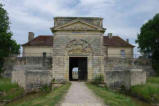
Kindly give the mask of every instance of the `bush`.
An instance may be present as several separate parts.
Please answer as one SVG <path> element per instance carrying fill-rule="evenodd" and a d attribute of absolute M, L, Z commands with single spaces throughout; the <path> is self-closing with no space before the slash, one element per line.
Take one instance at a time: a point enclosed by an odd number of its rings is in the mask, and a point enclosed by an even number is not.
<path fill-rule="evenodd" d="M 104 83 L 104 76 L 101 74 L 96 76 L 95 77 L 92 82 L 94 84 L 100 84 Z"/>
<path fill-rule="evenodd" d="M 152 66 L 155 71 L 158 76 L 159 74 L 159 61 L 152 61 Z"/>
<path fill-rule="evenodd" d="M 47 93 L 51 91 L 51 86 L 49 85 L 44 85 L 39 89 L 43 92 L 47 92 Z"/>

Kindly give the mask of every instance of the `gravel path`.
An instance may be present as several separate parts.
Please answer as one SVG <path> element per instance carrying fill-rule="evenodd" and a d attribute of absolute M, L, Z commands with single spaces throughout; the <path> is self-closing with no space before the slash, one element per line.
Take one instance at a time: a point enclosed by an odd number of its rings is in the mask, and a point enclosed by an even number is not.
<path fill-rule="evenodd" d="M 102 104 L 104 104 L 102 100 L 94 95 L 92 91 L 89 90 L 86 86 L 84 82 L 72 82 L 72 84 L 68 92 L 65 96 L 63 102 L 62 100 L 61 106 L 107 106 Z"/>

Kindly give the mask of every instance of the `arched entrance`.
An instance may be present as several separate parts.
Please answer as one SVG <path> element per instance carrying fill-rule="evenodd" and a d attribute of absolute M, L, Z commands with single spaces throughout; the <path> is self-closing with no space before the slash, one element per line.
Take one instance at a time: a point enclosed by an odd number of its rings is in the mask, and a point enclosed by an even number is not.
<path fill-rule="evenodd" d="M 69 79 L 70 81 L 75 80 L 87 80 L 87 73 L 88 75 L 87 68 L 88 70 L 87 66 L 88 68 L 87 61 L 87 57 L 69 57 Z M 76 70 L 72 70 L 75 69 L 76 68 Z"/>
<path fill-rule="evenodd" d="M 91 66 L 90 66 L 91 64 L 89 63 L 92 56 L 92 51 L 91 47 L 88 43 L 88 42 L 82 39 L 76 39 L 72 40 L 67 44 L 66 49 L 66 55 L 68 58 L 68 63 L 67 61 L 69 67 L 68 72 L 68 76 L 69 80 L 85 80 L 85 81 L 89 79 L 91 75 L 90 76 L 91 72 Z M 75 72 L 72 70 L 76 67 L 77 68 L 76 72 Z M 78 78 L 75 78 L 77 77 L 78 75 Z M 75 75 L 76 77 L 74 78 Z"/>

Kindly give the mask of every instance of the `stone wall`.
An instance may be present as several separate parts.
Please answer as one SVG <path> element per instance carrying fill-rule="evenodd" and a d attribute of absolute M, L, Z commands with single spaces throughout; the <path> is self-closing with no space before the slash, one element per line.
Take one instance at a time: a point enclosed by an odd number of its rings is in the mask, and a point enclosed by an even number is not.
<path fill-rule="evenodd" d="M 26 67 L 20 66 L 21 67 L 17 67 L 15 70 L 15 71 L 12 72 L 12 82 L 15 82 L 26 90 L 26 91 L 30 92 L 31 91 L 36 90 L 43 86 L 44 85 L 50 85 L 51 81 L 50 70 L 34 70 L 36 69 L 32 70 L 26 69 Z"/>
<path fill-rule="evenodd" d="M 32 67 L 40 69 L 44 68 L 47 69 L 51 69 L 52 67 L 52 57 L 44 57 L 46 58 L 42 57 L 7 57 L 9 58 L 5 58 L 5 61 L 3 67 L 4 73 L 2 73 L 2 76 L 11 78 L 11 74 L 14 69 L 15 66 L 20 65 L 32 65 Z"/>
<path fill-rule="evenodd" d="M 104 76 L 104 80 L 108 87 L 113 88 L 120 88 L 121 86 L 125 86 L 128 90 L 131 86 L 135 85 L 144 84 L 146 82 L 146 78 L 150 76 L 155 75 L 155 73 L 153 69 L 152 70 L 151 61 L 152 60 L 139 58 L 138 59 L 130 58 L 111 58 L 109 57 L 104 59 L 104 68 L 105 72 Z"/>
<path fill-rule="evenodd" d="M 145 59 L 137 58 L 139 59 L 129 58 L 113 58 L 107 57 L 109 58 L 105 58 L 104 60 L 105 64 L 104 62 L 104 67 L 105 71 L 121 71 L 133 69 L 141 69 L 146 72 L 147 76 L 151 76 L 156 74 L 155 73 L 153 69 L 152 70 L 151 60 L 149 59 Z"/>
<path fill-rule="evenodd" d="M 145 84 L 146 82 L 146 77 L 147 79 L 146 72 L 141 69 L 131 69 L 130 72 L 130 80 L 131 78 L 130 82 L 130 86 L 138 85 L 141 84 Z"/>
<path fill-rule="evenodd" d="M 140 69 L 129 69 L 131 70 L 123 71 L 106 71 L 105 73 L 105 77 L 104 81 L 109 88 L 113 88 L 117 89 L 115 88 L 120 88 L 124 86 L 127 90 L 128 89 L 132 86 L 135 85 L 145 84 L 146 80 L 146 72 L 145 72 Z"/>
<path fill-rule="evenodd" d="M 15 63 L 13 67 L 12 76 L 12 82 L 16 82 L 27 91 L 30 91 L 38 89 L 44 85 L 49 85 L 51 82 L 52 78 L 51 74 L 52 70 L 51 72 L 52 66 L 52 58 L 48 57 L 22 57 L 18 58 L 15 58 Z"/>
<path fill-rule="evenodd" d="M 51 57 L 52 55 L 53 50 L 52 52 L 52 46 L 23 46 L 23 55 L 24 57 L 28 56 L 26 57 L 30 56 L 34 57 L 32 56 L 36 57 L 40 57 L 41 56 L 42 57 L 44 52 L 45 52 L 47 56 Z"/>

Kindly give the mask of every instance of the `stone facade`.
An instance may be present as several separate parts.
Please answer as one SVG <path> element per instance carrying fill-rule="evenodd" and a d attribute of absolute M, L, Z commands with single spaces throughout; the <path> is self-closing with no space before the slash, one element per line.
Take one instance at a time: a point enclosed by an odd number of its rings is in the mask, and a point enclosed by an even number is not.
<path fill-rule="evenodd" d="M 45 53 L 47 54 L 45 55 L 52 57 L 52 51 L 53 53 L 52 48 L 51 46 L 24 46 L 23 49 L 23 56 L 26 57 L 36 57 L 34 56 L 40 57 L 41 56 L 42 58 L 44 52 Z"/>
<path fill-rule="evenodd" d="M 100 18 L 78 18 L 76 19 L 72 18 L 72 21 L 69 17 L 68 19 L 72 22 L 68 23 L 64 21 L 68 18 L 64 18 L 60 17 L 62 18 L 55 18 L 55 25 L 52 29 L 53 33 L 54 32 L 53 57 L 53 72 L 52 74 L 54 79 L 59 80 L 64 80 L 69 81 L 69 58 L 72 57 L 87 57 L 88 76 L 88 80 L 92 80 L 94 75 L 94 73 L 103 74 L 104 74 L 103 54 L 102 49 L 103 45 L 103 34 L 105 30 L 102 26 L 102 19 Z M 85 20 L 91 20 L 90 23 L 86 23 Z M 63 23 L 67 23 L 68 24 L 60 25 Z"/>
<path fill-rule="evenodd" d="M 80 70 L 86 70 L 87 77 L 86 81 L 90 81 L 94 79 L 98 75 L 103 75 L 105 79 L 105 83 L 110 87 L 120 86 L 123 85 L 128 88 L 133 85 L 145 83 L 146 79 L 146 75 L 152 75 L 153 71 L 150 63 L 143 63 L 147 61 L 139 59 L 133 59 L 133 47 L 135 47 L 117 36 L 104 36 L 105 28 L 103 28 L 103 18 L 81 17 L 54 17 L 54 27 L 51 28 L 51 30 L 54 34 L 54 36 L 50 36 L 46 38 L 47 37 L 41 36 L 36 38 L 23 45 L 24 50 L 24 54 L 33 54 L 31 55 L 23 55 L 27 57 L 22 57 L 18 59 L 15 63 L 14 68 L 12 74 L 12 81 L 17 82 L 23 87 L 27 89 L 36 88 L 37 86 L 51 83 L 51 80 L 54 80 L 60 83 L 61 82 L 70 81 L 70 67 L 76 66 L 79 64 Z M 42 54 L 43 51 L 50 53 L 51 51 L 52 55 L 43 55 L 45 57 L 37 57 L 42 55 L 32 55 L 38 53 Z M 85 58 L 81 61 L 88 61 L 82 63 L 84 64 L 79 63 L 79 58 Z M 71 58 L 77 59 L 78 61 L 70 62 Z M 82 76 L 78 72 L 78 77 Z M 87 67 L 83 69 L 82 65 Z M 73 63 L 75 65 L 69 65 Z"/>
<path fill-rule="evenodd" d="M 133 58 L 133 48 L 125 47 L 104 47 L 108 49 L 107 50 L 108 55 L 107 53 L 108 57 L 114 57 L 118 58 L 123 57 L 121 55 L 121 51 L 124 50 L 125 52 L 125 58 Z"/>

